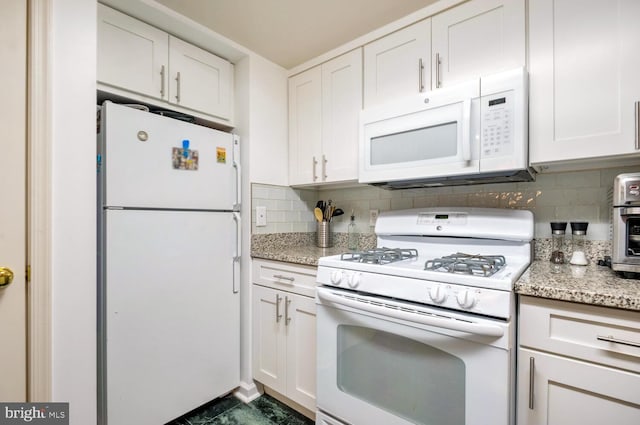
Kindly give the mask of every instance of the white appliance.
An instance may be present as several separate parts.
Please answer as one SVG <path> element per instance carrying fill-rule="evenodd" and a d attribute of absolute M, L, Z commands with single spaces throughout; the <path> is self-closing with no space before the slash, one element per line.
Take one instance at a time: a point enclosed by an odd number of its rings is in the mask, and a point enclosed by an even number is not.
<path fill-rule="evenodd" d="M 526 70 L 519 68 L 402 99 L 361 111 L 359 182 L 392 189 L 506 181 L 531 181 L 534 177 L 528 161 L 528 91 Z"/>
<path fill-rule="evenodd" d="M 99 425 L 156 425 L 165 423 L 239 386 L 239 310 L 240 208 L 239 139 L 233 135 L 105 101 L 102 107 L 98 143 L 99 242 L 98 249 L 98 383 Z"/>
<path fill-rule="evenodd" d="M 376 224 L 378 249 L 326 257 L 319 259 L 317 299 L 317 399 L 319 424 L 432 425 L 513 425 L 515 420 L 515 298 L 512 286 L 531 262 L 531 242 L 533 235 L 533 216 L 530 211 L 474 208 L 428 208 L 381 213 Z"/>

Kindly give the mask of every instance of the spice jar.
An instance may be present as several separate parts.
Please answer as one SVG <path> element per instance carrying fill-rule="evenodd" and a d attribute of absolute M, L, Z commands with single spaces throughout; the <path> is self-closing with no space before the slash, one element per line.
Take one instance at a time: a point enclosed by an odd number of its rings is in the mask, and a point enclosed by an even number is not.
<path fill-rule="evenodd" d="M 588 259 L 586 255 L 586 233 L 588 225 L 588 222 L 571 222 L 572 236 L 572 255 L 570 260 L 570 264 L 575 265 L 588 265 Z"/>
<path fill-rule="evenodd" d="M 565 222 L 551 222 L 552 236 L 552 248 L 551 252 L 550 261 L 554 264 L 565 264 L 564 244 L 566 227 L 567 223 Z"/>

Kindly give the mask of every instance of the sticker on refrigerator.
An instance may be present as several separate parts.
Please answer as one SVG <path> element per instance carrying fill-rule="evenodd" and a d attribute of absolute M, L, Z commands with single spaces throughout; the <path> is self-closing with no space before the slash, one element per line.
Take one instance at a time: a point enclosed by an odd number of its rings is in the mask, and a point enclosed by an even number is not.
<path fill-rule="evenodd" d="M 226 148 L 222 147 L 218 147 L 216 148 L 216 152 L 217 162 L 220 163 L 226 163 Z"/>
<path fill-rule="evenodd" d="M 182 148 L 178 148 L 174 147 L 172 150 L 172 161 L 174 169 L 195 171 L 198 170 L 198 160 L 199 158 L 198 151 L 189 149 Z"/>

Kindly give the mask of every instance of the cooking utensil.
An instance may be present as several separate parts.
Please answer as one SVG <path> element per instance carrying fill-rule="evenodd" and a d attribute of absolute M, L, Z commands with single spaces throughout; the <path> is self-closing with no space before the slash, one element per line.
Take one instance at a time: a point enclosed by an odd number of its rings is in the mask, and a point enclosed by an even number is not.
<path fill-rule="evenodd" d="M 339 216 L 344 214 L 344 211 L 340 208 L 336 208 L 333 213 L 332 216 L 332 217 Z"/>
<path fill-rule="evenodd" d="M 317 207 L 314 210 L 314 214 L 317 221 L 319 222 L 323 222 L 323 213 L 321 209 Z"/>

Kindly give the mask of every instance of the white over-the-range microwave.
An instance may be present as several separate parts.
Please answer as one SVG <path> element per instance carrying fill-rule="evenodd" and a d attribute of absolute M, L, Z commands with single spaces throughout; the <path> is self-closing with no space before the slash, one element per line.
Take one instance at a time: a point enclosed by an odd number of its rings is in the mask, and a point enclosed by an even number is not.
<path fill-rule="evenodd" d="M 493 182 L 518 181 L 530 181 L 534 179 L 534 173 L 528 163 L 528 80 L 525 68 L 518 68 L 402 99 L 361 111 L 360 136 L 359 182 L 393 189 Z"/>

